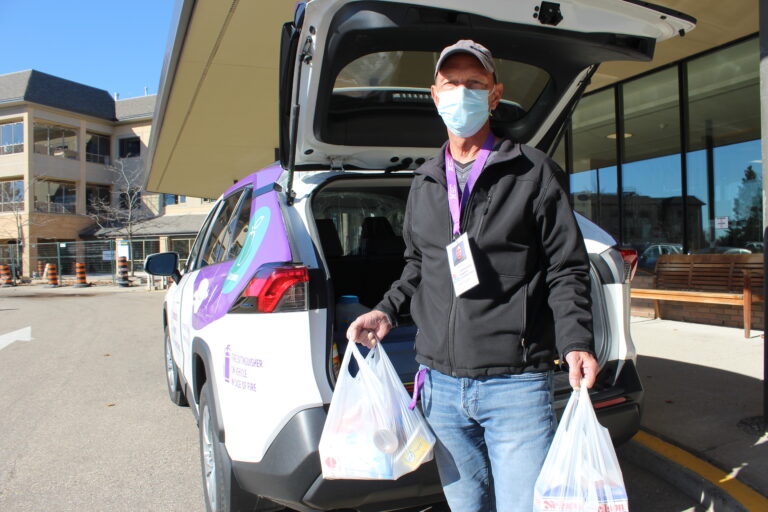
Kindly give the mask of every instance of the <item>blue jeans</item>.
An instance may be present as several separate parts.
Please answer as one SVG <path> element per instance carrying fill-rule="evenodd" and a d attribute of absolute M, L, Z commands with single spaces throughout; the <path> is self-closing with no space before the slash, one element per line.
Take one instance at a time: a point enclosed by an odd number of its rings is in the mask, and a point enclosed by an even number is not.
<path fill-rule="evenodd" d="M 531 512 L 533 503 L 533 489 L 554 434 L 556 422 L 553 406 L 552 373 L 529 373 L 478 378 L 456 378 L 431 370 L 426 373 L 421 396 L 425 417 L 436 435 L 435 456 L 443 488 L 452 512 Z"/>

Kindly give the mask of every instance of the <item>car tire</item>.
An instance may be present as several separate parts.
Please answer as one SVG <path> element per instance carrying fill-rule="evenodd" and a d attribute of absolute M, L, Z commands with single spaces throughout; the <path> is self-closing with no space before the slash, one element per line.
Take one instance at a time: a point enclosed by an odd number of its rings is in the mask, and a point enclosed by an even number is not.
<path fill-rule="evenodd" d="M 286 510 L 270 501 L 259 497 L 242 490 L 239 486 L 233 473 L 231 460 L 228 455 L 224 443 L 219 440 L 213 393 L 207 381 L 203 386 L 201 391 L 199 409 L 199 426 L 200 452 L 204 494 L 207 512 L 232 512 L 241 511 L 264 512 L 280 510 Z"/>
<path fill-rule="evenodd" d="M 181 406 L 187 406 L 188 402 L 180 384 L 178 368 L 172 356 L 171 342 L 168 328 L 166 325 L 164 332 L 164 346 L 166 373 L 166 381 L 170 399 L 175 404 Z"/>

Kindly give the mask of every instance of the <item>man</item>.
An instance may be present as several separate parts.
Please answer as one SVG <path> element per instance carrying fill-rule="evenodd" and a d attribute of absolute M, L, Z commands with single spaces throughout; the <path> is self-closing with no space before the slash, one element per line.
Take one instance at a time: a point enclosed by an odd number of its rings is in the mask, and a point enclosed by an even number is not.
<path fill-rule="evenodd" d="M 588 256 L 561 180 L 566 177 L 541 151 L 493 136 L 488 115 L 497 107 L 503 92 L 490 51 L 473 41 L 462 40 L 444 49 L 437 63 L 431 95 L 448 130 L 448 144 L 432 159 L 417 169 L 408 200 L 403 230 L 406 246 L 404 271 L 374 310 L 357 318 L 346 331 L 349 339 L 371 346 L 388 333 L 400 314 L 409 310 L 419 329 L 416 341 L 417 358 L 423 375 L 422 408 L 438 439 L 435 456 L 446 497 L 453 512 L 495 511 L 531 511 L 533 488 L 553 435 L 556 421 L 552 406 L 552 365 L 556 350 L 568 363 L 571 386 L 593 385 L 598 368 L 593 349 Z M 461 243 L 467 253 L 465 261 L 449 270 L 451 250 Z"/>

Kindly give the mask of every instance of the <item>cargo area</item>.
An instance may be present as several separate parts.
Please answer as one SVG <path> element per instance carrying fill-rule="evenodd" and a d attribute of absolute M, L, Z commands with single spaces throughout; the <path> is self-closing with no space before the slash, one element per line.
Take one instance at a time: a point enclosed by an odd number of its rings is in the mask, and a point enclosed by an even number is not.
<path fill-rule="evenodd" d="M 329 179 L 313 193 L 310 205 L 316 228 L 316 239 L 322 248 L 323 258 L 329 272 L 333 298 L 332 319 L 334 325 L 332 340 L 341 359 L 346 341 L 346 325 L 357 316 L 376 305 L 394 281 L 398 279 L 405 264 L 403 256 L 405 245 L 402 234 L 402 228 L 408 194 L 412 177 L 399 175 L 348 173 Z M 384 345 L 408 390 L 417 369 L 414 346 L 417 327 L 407 319 L 398 327 L 392 330 L 384 341 Z M 605 358 L 600 356 L 608 349 L 605 303 L 600 287 L 592 286 L 592 294 L 595 340 L 598 359 L 602 367 Z M 555 394 L 570 393 L 567 373 L 556 365 Z M 591 273 L 593 283 L 600 282 L 593 265 Z"/>

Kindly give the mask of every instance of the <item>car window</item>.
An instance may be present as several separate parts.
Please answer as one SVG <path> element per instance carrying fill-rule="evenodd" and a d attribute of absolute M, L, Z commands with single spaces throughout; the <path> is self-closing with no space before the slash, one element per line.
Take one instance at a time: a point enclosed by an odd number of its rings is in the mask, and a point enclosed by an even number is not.
<path fill-rule="evenodd" d="M 414 51 L 383 51 L 362 56 L 348 63 L 336 75 L 328 104 L 328 116 L 319 119 L 319 133 L 321 141 L 354 146 L 439 147 L 445 139 L 445 131 L 430 94 L 430 88 L 434 81 L 434 69 L 440 52 Z M 502 100 L 494 112 L 492 121 L 495 126 L 511 126 L 526 115 L 536 103 L 550 81 L 550 75 L 543 69 L 526 63 L 504 59 L 495 59 L 498 79 L 504 86 Z"/>
<path fill-rule="evenodd" d="M 185 273 L 196 269 L 197 265 L 196 264 L 200 250 L 209 228 L 212 220 L 215 216 L 216 211 L 220 207 L 221 203 L 216 203 L 210 211 L 199 232 L 190 251 L 184 271 Z"/>
<path fill-rule="evenodd" d="M 228 245 L 228 238 L 231 232 L 230 227 L 230 223 L 243 191 L 241 190 L 234 193 L 225 199 L 216 216 L 204 248 L 199 266 L 201 267 L 217 263 L 224 261 Z"/>
<path fill-rule="evenodd" d="M 233 224 L 231 242 L 227 259 L 233 259 L 237 257 L 244 246 L 248 232 L 250 221 L 252 198 L 252 192 L 249 188 L 244 194 L 243 200 L 241 202 L 239 212 Z"/>

